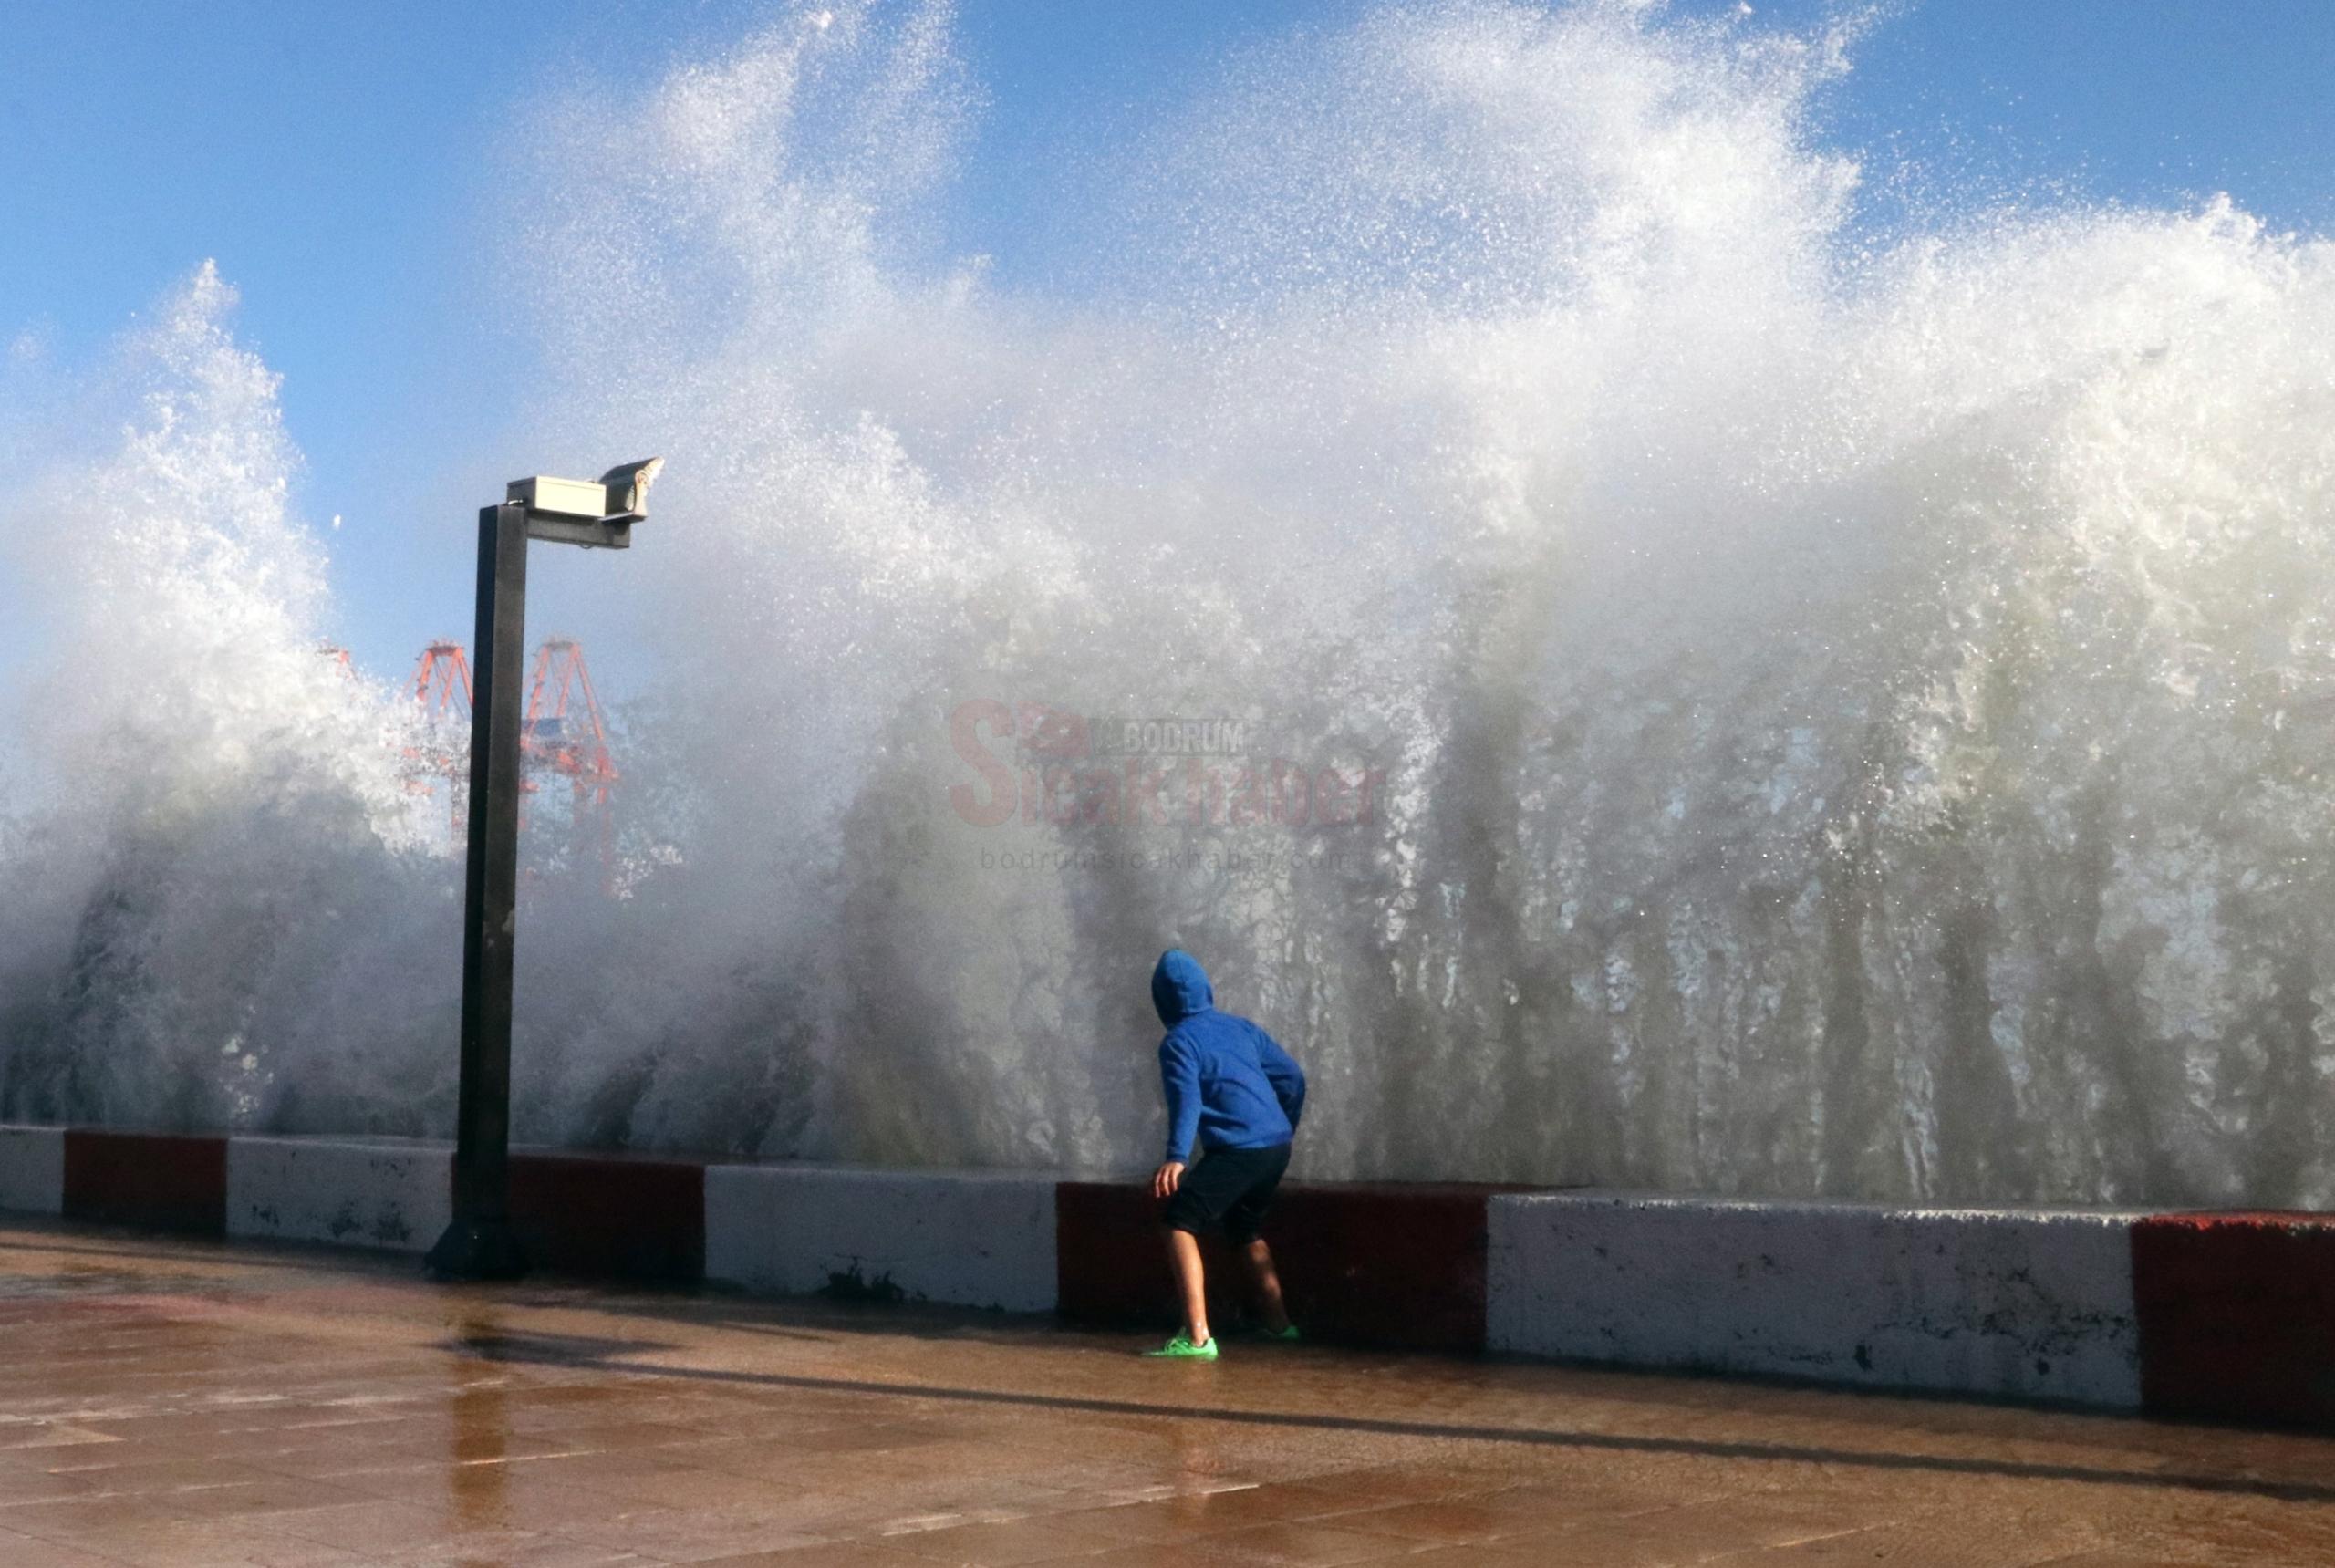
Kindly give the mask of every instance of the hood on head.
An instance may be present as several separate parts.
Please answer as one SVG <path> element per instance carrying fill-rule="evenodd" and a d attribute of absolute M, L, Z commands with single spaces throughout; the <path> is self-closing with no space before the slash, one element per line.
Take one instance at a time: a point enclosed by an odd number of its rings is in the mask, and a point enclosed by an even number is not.
<path fill-rule="evenodd" d="M 1212 1005 L 1212 987 L 1201 964 L 1181 949 L 1170 949 L 1160 957 L 1151 980 L 1151 995 L 1162 1024 L 1171 1027 L 1190 1015 L 1209 1010 Z"/>

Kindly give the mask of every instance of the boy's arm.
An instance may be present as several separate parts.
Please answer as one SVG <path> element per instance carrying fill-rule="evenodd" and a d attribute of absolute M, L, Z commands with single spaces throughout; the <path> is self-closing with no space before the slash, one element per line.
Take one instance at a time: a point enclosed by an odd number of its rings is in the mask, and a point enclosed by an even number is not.
<path fill-rule="evenodd" d="M 1258 1031 L 1260 1064 L 1293 1132 L 1300 1121 L 1306 1092 L 1306 1082 L 1302 1067 L 1261 1027 Z"/>
<path fill-rule="evenodd" d="M 1198 1132 L 1201 1104 L 1198 1057 L 1192 1047 L 1173 1033 L 1161 1041 L 1159 1056 L 1168 1123 L 1165 1159 L 1169 1163 L 1188 1162 Z"/>

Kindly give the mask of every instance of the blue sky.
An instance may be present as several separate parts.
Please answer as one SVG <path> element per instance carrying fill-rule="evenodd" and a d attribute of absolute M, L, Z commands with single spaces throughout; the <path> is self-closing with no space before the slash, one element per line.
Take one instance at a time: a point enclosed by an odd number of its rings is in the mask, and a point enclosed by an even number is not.
<path fill-rule="evenodd" d="M 57 364 L 85 364 L 138 312 L 208 256 L 244 294 L 238 330 L 283 376 L 286 424 L 309 460 L 300 504 L 313 519 L 346 514 L 331 542 L 338 635 L 378 673 L 401 673 L 428 637 L 468 628 L 466 517 L 499 473 L 532 466 L 529 453 L 498 451 L 495 431 L 524 353 L 480 354 L 499 332 L 493 202 L 503 115 L 545 79 L 650 71 L 732 36 L 762 8 L 735 0 L 299 4 L 287 0 L 16 0 L 0 99 L 0 187 L 8 192 L 9 238 L 0 248 L 0 340 L 32 332 Z M 2275 226 L 2326 234 L 2335 221 L 2335 4 L 2320 0 L 1935 0 L 1900 7 L 1857 48 L 1855 70 L 1822 103 L 1827 140 L 1879 163 L 1909 159 L 1935 183 L 2180 207 L 2223 189 Z M 990 254 L 1001 281 L 1043 290 L 1076 238 L 1053 221 L 1053 170 L 1179 103 L 1229 51 L 1292 26 L 1333 26 L 1362 7 L 1340 0 L 968 0 L 960 16 L 963 51 L 990 103 L 944 215 L 952 249 Z M 1758 9 L 1768 21 L 1808 25 L 1836 8 L 1819 0 L 1780 0 Z M 1734 0 L 1678 0 L 1681 13 L 1734 10 Z M 625 671 L 603 665 L 603 683 L 623 691 Z"/>

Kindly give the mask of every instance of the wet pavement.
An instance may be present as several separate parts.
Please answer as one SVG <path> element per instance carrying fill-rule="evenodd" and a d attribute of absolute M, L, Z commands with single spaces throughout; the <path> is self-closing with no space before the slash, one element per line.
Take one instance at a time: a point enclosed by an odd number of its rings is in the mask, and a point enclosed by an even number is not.
<path fill-rule="evenodd" d="M 2075 1564 L 2335 1563 L 2335 1439 L 1710 1381 L 1239 1343 L 1216 1365 L 1140 1362 L 1132 1340 L 983 1314 L 644 1293 L 553 1282 L 447 1290 L 420 1282 L 408 1260 L 136 1237 L 17 1221 L 0 1231 L 0 1563 L 8 1568 L 92 1568 L 99 1564 Z"/>

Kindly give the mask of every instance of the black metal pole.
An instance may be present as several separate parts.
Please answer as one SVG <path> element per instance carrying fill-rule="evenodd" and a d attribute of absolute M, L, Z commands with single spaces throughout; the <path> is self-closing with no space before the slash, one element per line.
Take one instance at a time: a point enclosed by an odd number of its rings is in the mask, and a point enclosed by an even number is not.
<path fill-rule="evenodd" d="M 453 1279 L 509 1279 L 524 1272 L 525 1261 L 511 1227 L 508 1200 L 511 1051 L 527 544 L 526 508 L 520 503 L 482 508 L 480 521 L 468 830 L 459 1097 L 451 1222 L 425 1260 L 431 1273 Z"/>

